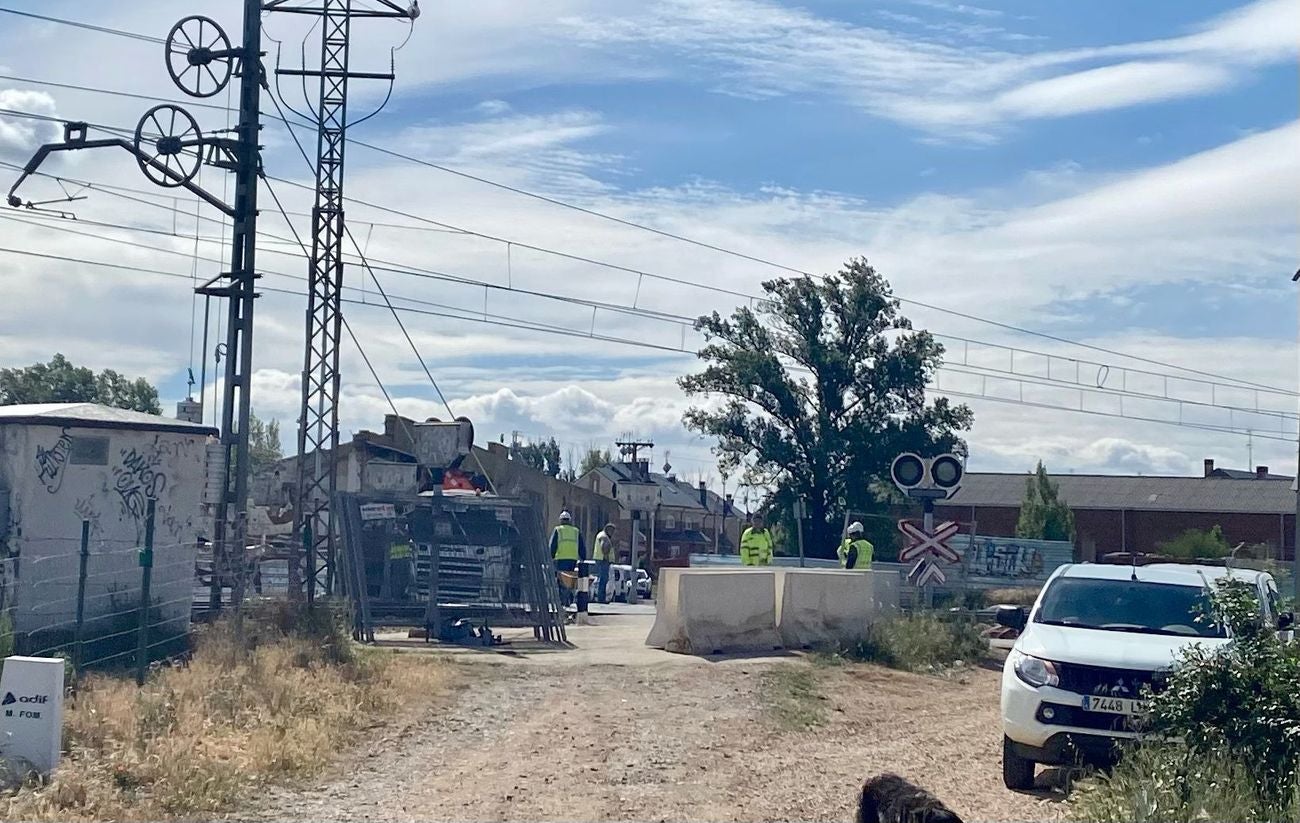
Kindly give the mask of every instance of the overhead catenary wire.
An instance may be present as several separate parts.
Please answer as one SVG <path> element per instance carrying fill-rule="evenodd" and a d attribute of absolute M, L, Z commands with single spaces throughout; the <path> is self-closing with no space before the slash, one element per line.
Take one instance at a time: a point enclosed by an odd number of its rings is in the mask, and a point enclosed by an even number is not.
<path fill-rule="evenodd" d="M 101 26 L 80 21 L 50 16 L 4 7 L 0 7 L 0 13 L 18 16 L 74 27 L 99 33 L 108 34 L 160 45 L 165 45 L 165 39 L 140 33 L 114 28 Z"/>
<path fill-rule="evenodd" d="M 1250 387 L 1174 375 L 1099 362 L 1082 360 L 1066 355 L 1031 350 L 959 336 L 938 331 L 933 333 L 938 339 L 958 342 L 965 347 L 960 364 L 977 368 L 991 368 L 969 363 L 969 346 L 975 346 L 999 351 L 1010 355 L 1012 364 L 1011 373 L 1038 380 L 1042 376 L 1015 371 L 1014 365 L 1017 354 L 1046 359 L 1049 373 L 1047 379 L 1065 386 L 1087 387 L 1087 383 L 1079 379 L 1078 368 L 1084 366 L 1098 370 L 1094 379 L 1097 389 L 1109 388 L 1104 383 L 1111 370 L 1117 371 L 1127 385 L 1127 375 L 1164 379 L 1166 384 L 1164 396 L 1151 393 L 1129 392 L 1135 396 L 1139 394 L 1154 399 L 1267 413 L 1272 410 L 1259 407 L 1258 396 L 1259 391 L 1290 397 L 1298 396 L 1296 392 L 1282 389 L 1257 389 Z M 429 269 L 388 265 L 388 261 L 368 260 L 370 270 L 375 270 L 484 288 L 489 290 L 522 294 L 590 308 L 676 324 L 682 329 L 682 335 L 693 324 L 694 318 L 670 313 L 514 287 Z M 1213 392 L 1215 388 L 1256 392 L 1256 404 L 1254 408 L 1213 402 L 1206 404 L 1198 399 L 1167 394 L 1170 377 L 1184 384 L 1197 384 Z M 56 178 L 88 187 L 96 187 L 109 193 L 174 213 L 175 207 L 131 197 L 98 184 L 66 178 Z M 107 223 L 80 219 L 79 223 L 179 237 L 175 232 L 146 227 Z M 1076 375 L 1075 380 L 1063 380 L 1049 376 L 1053 361 L 1062 361 L 1075 367 Z M 280 243 L 302 247 L 301 242 L 259 230 L 259 235 Z M 54 215 L 38 212 L 23 214 L 24 218 L 51 219 Z M 268 253 L 299 257 L 298 254 L 279 249 L 267 248 Z M 460 311 L 471 311 L 467 308 L 455 307 L 423 301 L 413 301 Z M 959 364 L 948 356 L 947 363 L 951 367 Z M 104 238 L 116 242 L 127 242 L 114 238 Z M 9 219 L 18 219 L 10 215 L 0 215 Z M 282 216 L 291 213 L 284 209 Z M 159 250 L 168 253 L 177 253 L 169 250 Z M 202 238 L 212 243 L 213 238 Z M 13 166 L 1 161 L 0 165 Z M 87 233 L 91 237 L 103 237 Z M 208 262 L 220 262 L 208 258 Z M 994 370 L 1004 374 L 1005 370 Z M 414 298 L 400 298 L 410 301 Z"/>
<path fill-rule="evenodd" d="M 1295 412 L 1260 407 L 1258 403 L 1253 407 L 1218 401 L 1158 394 L 1125 387 L 1115 388 L 1099 382 L 1094 385 L 1076 379 L 1071 380 L 1014 371 L 1014 350 L 1006 349 L 1013 352 L 1013 365 L 1010 371 L 990 366 L 945 360 L 941 370 L 946 373 L 1001 380 L 1015 379 L 1024 385 L 1035 385 L 1090 394 L 1099 396 L 1128 397 L 1134 399 L 1176 404 L 1181 412 L 1184 407 L 1211 408 L 1288 420 L 1297 418 Z M 520 290 L 439 273 L 425 273 L 392 268 L 372 267 L 367 264 L 370 276 L 377 280 L 376 270 L 476 285 L 482 287 L 558 301 L 566 304 L 616 312 L 654 321 L 673 324 L 683 329 L 691 327 L 691 317 L 632 310 L 620 306 L 526 290 Z M 190 253 L 169 249 L 154 249 L 128 240 L 103 236 L 56 224 L 35 223 L 42 227 L 187 258 Z M 474 308 L 453 306 L 401 296 L 396 297 L 401 301 L 450 309 L 468 314 L 478 312 Z M 681 345 L 663 347 L 668 351 L 690 353 L 695 351 L 688 347 L 683 332 Z M 266 274 L 302 279 L 296 276 L 266 269 Z M 301 259 L 306 253 L 303 248 L 303 255 L 277 250 L 272 251 Z M 24 219 L 0 213 L 1 218 L 27 223 Z M 408 342 L 418 358 L 422 359 L 408 333 Z M 386 303 L 390 301 L 381 284 L 376 283 Z M 616 338 L 623 342 L 633 344 L 645 342 L 624 338 Z M 439 390 L 440 398 L 450 414 L 454 414 Z M 405 335 L 407 331 L 399 315 L 394 314 Z M 437 391 L 437 385 L 425 365 L 426 372 Z M 1050 358 L 1056 355 L 1028 352 Z M 209 262 L 220 263 L 210 258 L 199 258 Z M 1002 349 L 997 344 L 980 344 Z"/>
<path fill-rule="evenodd" d="M 986 395 L 934 386 L 930 389 L 938 394 L 1062 412 L 1077 413 L 1166 425 L 1222 434 L 1245 435 L 1246 431 L 1236 427 L 1141 416 L 1128 412 L 1116 413 Z M 402 313 L 489 324 L 499 327 L 519 329 L 638 347 L 675 355 L 690 354 L 677 348 L 635 341 L 609 336 L 591 334 L 515 320 L 500 316 L 490 318 L 468 314 L 457 314 L 420 308 L 401 306 L 396 309 Z M 0 252 L 27 254 L 36 257 L 62 259 L 69 262 L 140 272 L 188 280 L 188 274 L 153 270 L 111 262 L 59 256 L 0 247 Z M 1252 428 L 1253 435 L 1260 438 L 1291 443 L 1295 442 L 1295 434 L 1275 434 Z M 304 292 L 262 285 L 259 289 L 264 292 L 304 297 Z M 359 300 L 344 298 L 343 303 L 381 308 L 377 305 L 365 303 Z M 1018 382 L 1020 378 L 1008 377 L 1009 382 Z"/>
<path fill-rule="evenodd" d="M 359 140 L 349 139 L 352 144 L 400 159 L 492 186 L 665 237 L 803 276 L 818 278 L 822 275 L 731 249 L 700 241 L 522 189 Z M 1010 331 L 1152 365 L 1268 390 L 1278 390 L 1272 386 L 1118 350 L 1008 323 L 919 300 L 895 295 L 900 302 Z M 486 239 L 609 268 L 711 290 L 731 293 L 751 299 L 761 299 L 751 295 L 642 271 L 638 269 L 492 235 L 456 227 L 414 215 L 390 209 L 352 197 L 345 197 L 346 201 L 398 214 Z M 309 128 L 309 124 L 296 124 L 287 119 L 280 109 L 280 120 L 292 136 L 294 127 Z M 85 91 L 118 92 L 81 87 Z M 279 181 L 293 185 L 303 185 L 285 180 Z M 27 78 L 27 82 L 41 83 Z"/>
<path fill-rule="evenodd" d="M 1212 408 L 1286 420 L 1296 418 L 1292 412 L 1240 406 L 1223 403 L 1158 395 L 1129 389 L 1116 389 L 1100 385 L 1092 386 L 1075 381 L 1065 381 L 1037 375 L 1029 375 L 982 366 L 965 364 L 966 368 L 960 368 L 961 364 L 945 363 L 941 368 L 942 372 L 1000 380 L 1014 380 L 1021 385 L 1036 385 L 1079 392 L 1082 399 L 1084 392 L 1100 396 L 1123 397 L 1176 404 L 1180 411 L 1186 406 Z M 176 250 L 155 249 L 120 238 L 110 238 L 61 225 L 35 224 L 43 227 L 159 252 L 188 257 L 188 253 Z M 455 316 L 461 320 L 478 314 L 476 308 L 453 306 L 399 296 L 397 300 L 447 309 L 461 313 Z M 617 337 L 608 337 L 611 341 L 654 348 L 675 353 L 695 353 L 685 345 L 684 335 L 680 346 L 648 345 L 643 341 Z M 535 323 L 524 327 L 535 330 L 552 331 L 565 331 L 565 327 L 545 326 Z M 267 275 L 279 276 L 301 281 L 305 278 L 280 272 L 264 270 Z M 383 286 L 378 283 L 373 267 L 368 271 L 383 294 Z M 0 217 L 21 222 L 27 221 L 0 212 Z M 573 298 L 555 298 L 565 302 L 581 304 L 580 300 Z M 651 320 L 674 322 L 659 316 L 648 316 Z M 419 358 L 420 354 L 408 334 L 408 341 Z M 391 312 L 393 307 L 385 292 L 383 296 Z M 436 382 L 425 366 L 426 372 L 437 390 Z M 395 314 L 399 323 L 405 334 L 405 327 L 400 318 Z M 443 402 L 453 416 L 446 398 L 442 397 Z M 589 304 L 601 309 L 602 304 Z M 205 258 L 211 262 L 221 262 Z"/>

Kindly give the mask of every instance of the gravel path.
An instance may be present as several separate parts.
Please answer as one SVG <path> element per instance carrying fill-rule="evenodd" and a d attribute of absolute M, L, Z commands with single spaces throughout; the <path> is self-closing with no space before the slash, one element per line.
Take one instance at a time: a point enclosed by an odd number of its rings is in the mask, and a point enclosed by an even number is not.
<path fill-rule="evenodd" d="M 884 770 L 900 772 L 932 790 L 967 820 L 1055 820 L 1063 814 L 1058 795 L 1017 795 L 1002 788 L 999 768 L 998 673 L 978 669 L 957 680 L 917 676 L 867 666 L 817 667 L 803 659 L 711 662 L 675 656 L 668 666 L 638 654 L 633 663 L 568 665 L 553 656 L 544 664 L 468 665 L 461 690 L 449 704 L 348 758 L 344 769 L 311 786 L 268 791 L 238 817 L 247 820 L 454 820 L 749 821 L 852 820 L 857 788 L 864 778 Z M 772 704 L 793 666 L 813 674 L 814 694 L 798 704 L 822 717 L 821 726 L 796 730 L 773 715 Z"/>

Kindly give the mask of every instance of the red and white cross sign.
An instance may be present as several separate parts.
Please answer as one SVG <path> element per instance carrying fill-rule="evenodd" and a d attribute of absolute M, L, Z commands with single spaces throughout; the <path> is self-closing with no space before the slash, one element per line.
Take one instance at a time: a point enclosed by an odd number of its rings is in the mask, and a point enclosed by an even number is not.
<path fill-rule="evenodd" d="M 935 527 L 933 533 L 927 533 L 921 528 L 908 521 L 899 521 L 898 529 L 910 539 L 908 545 L 899 552 L 900 561 L 905 562 L 921 557 L 937 556 L 951 563 L 960 562 L 960 557 L 956 551 L 949 546 L 947 541 L 959 532 L 959 524 L 952 522 L 944 522 Z"/>

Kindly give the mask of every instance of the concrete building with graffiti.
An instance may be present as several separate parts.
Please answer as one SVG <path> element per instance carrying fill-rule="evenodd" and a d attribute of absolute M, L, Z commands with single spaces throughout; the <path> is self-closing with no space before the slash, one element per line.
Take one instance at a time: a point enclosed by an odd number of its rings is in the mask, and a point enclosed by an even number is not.
<path fill-rule="evenodd" d="M 102 637 L 139 618 L 141 599 L 141 548 L 145 545 L 147 516 L 151 503 L 155 509 L 149 619 L 152 634 L 162 637 L 188 630 L 198 540 L 210 536 L 210 521 L 203 501 L 209 484 L 209 454 L 220 456 L 213 429 L 200 424 L 87 403 L 0 406 L 0 574 L 4 574 L 0 596 L 20 649 L 30 652 L 63 647 L 76 629 L 79 604 L 83 615 L 84 638 Z"/>

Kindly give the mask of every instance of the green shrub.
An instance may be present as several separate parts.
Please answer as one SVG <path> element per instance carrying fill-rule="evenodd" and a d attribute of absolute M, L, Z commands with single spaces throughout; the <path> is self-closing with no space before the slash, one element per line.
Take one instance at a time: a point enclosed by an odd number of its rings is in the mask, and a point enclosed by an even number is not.
<path fill-rule="evenodd" d="M 1112 773 L 1080 783 L 1070 799 L 1070 818 L 1091 823 L 1181 823 L 1195 821 L 1220 821 L 1224 823 L 1279 823 L 1300 820 L 1300 792 L 1294 792 L 1279 805 L 1265 805 L 1259 797 L 1251 771 L 1240 759 L 1222 751 L 1196 753 L 1184 743 L 1152 742 L 1129 749 Z"/>
<path fill-rule="evenodd" d="M 831 651 L 832 655 L 853 660 L 872 662 L 893 668 L 911 671 L 930 671 L 978 661 L 988 654 L 988 642 L 977 625 L 968 621 L 944 620 L 929 612 L 919 612 L 881 620 L 871 625 L 861 639 L 845 647 Z"/>
<path fill-rule="evenodd" d="M 1175 557 L 1187 559 L 1205 558 L 1209 559 L 1227 557 L 1232 549 L 1223 534 L 1220 526 L 1216 525 L 1209 530 L 1188 529 L 1172 540 L 1158 544 L 1157 548 L 1160 552 Z"/>
<path fill-rule="evenodd" d="M 1255 590 L 1242 582 L 1228 581 L 1211 593 L 1211 614 L 1202 617 L 1229 628 L 1233 641 L 1217 648 L 1194 644 L 1181 653 L 1165 689 L 1151 699 L 1147 742 L 1123 757 L 1115 775 L 1088 788 L 1077 819 L 1226 820 L 1300 820 L 1296 813 L 1300 781 L 1300 645 L 1280 641 L 1274 627 L 1261 623 Z M 1153 810 L 1147 818 L 1134 818 L 1134 809 Z M 1117 817 L 1097 816 L 1099 809 L 1116 810 Z"/>

